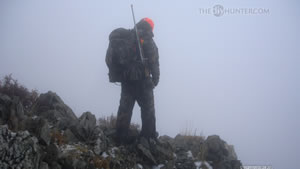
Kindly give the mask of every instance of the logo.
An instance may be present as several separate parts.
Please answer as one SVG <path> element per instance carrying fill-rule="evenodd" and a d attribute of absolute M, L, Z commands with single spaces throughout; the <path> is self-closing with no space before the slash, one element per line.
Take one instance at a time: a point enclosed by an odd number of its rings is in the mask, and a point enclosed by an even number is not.
<path fill-rule="evenodd" d="M 221 5 L 215 5 L 213 8 L 213 14 L 217 17 L 219 17 L 223 15 L 224 13 L 224 7 Z"/>

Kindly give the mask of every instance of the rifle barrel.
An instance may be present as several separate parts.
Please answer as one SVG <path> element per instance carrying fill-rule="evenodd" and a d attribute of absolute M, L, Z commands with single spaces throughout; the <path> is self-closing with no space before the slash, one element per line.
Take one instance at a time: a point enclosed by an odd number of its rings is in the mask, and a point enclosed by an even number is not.
<path fill-rule="evenodd" d="M 135 17 L 134 13 L 133 4 L 131 4 L 132 15 L 133 17 L 134 24 L 134 28 L 136 33 L 137 41 L 138 45 L 141 58 L 141 59 L 144 64 L 144 59 L 145 61 L 142 51 L 142 49 L 139 36 L 138 34 L 138 30 L 137 29 Z"/>

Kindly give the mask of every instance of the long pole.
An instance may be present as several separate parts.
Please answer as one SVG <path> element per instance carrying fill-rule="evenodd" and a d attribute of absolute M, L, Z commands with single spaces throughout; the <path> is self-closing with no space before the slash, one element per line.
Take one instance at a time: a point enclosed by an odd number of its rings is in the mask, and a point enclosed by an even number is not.
<path fill-rule="evenodd" d="M 140 40 L 138 33 L 137 26 L 136 27 L 136 22 L 134 13 L 133 4 L 131 4 L 132 15 L 133 17 L 134 24 L 134 28 L 136 33 L 137 41 L 138 45 L 141 58 L 142 62 L 144 63 L 145 58 L 144 58 L 141 45 Z"/>

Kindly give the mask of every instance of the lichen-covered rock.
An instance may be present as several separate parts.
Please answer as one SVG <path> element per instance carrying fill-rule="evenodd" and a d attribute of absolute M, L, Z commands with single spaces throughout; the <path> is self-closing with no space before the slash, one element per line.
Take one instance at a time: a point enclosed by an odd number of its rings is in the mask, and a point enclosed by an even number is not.
<path fill-rule="evenodd" d="M 59 147 L 61 151 L 60 155 L 58 157 L 58 161 L 62 168 L 77 169 L 84 169 L 88 168 L 89 163 L 93 158 L 95 156 L 93 152 L 90 150 L 89 150 L 88 146 L 87 146 L 83 144 L 77 144 L 73 145 L 64 145 Z"/>
<path fill-rule="evenodd" d="M 38 169 L 39 165 L 40 157 L 41 157 L 40 148 L 38 144 L 38 139 L 30 135 L 28 131 L 24 131 L 15 133 L 10 131 L 6 125 L 2 126 L 0 126 L 0 168 L 3 169 L 16 169 L 20 168 L 33 169 Z"/>
<path fill-rule="evenodd" d="M 95 140 L 94 141 L 92 145 L 93 145 L 93 150 L 95 154 L 99 155 L 104 152 L 107 151 L 110 140 L 106 137 L 102 131 L 100 130 L 98 134 L 98 138 Z"/>

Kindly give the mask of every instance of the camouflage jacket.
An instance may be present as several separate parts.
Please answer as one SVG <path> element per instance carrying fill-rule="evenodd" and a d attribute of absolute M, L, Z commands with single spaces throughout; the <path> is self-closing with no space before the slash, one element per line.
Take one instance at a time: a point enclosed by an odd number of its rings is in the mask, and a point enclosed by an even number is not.
<path fill-rule="evenodd" d="M 158 49 L 153 39 L 154 34 L 153 36 L 152 30 L 151 32 L 140 32 L 139 34 L 140 36 L 143 53 L 146 61 L 145 62 L 144 67 L 146 67 L 145 71 L 149 71 L 150 72 L 146 72 L 152 77 L 152 80 L 155 86 L 158 84 L 160 75 L 159 60 L 159 56 Z M 135 52 L 138 56 L 138 60 L 142 59 L 141 58 L 139 55 L 139 50 L 138 45 L 139 44 L 135 43 L 135 48 L 134 50 Z M 135 37 L 135 33 L 134 30 L 135 29 L 131 30 L 134 37 Z"/>

